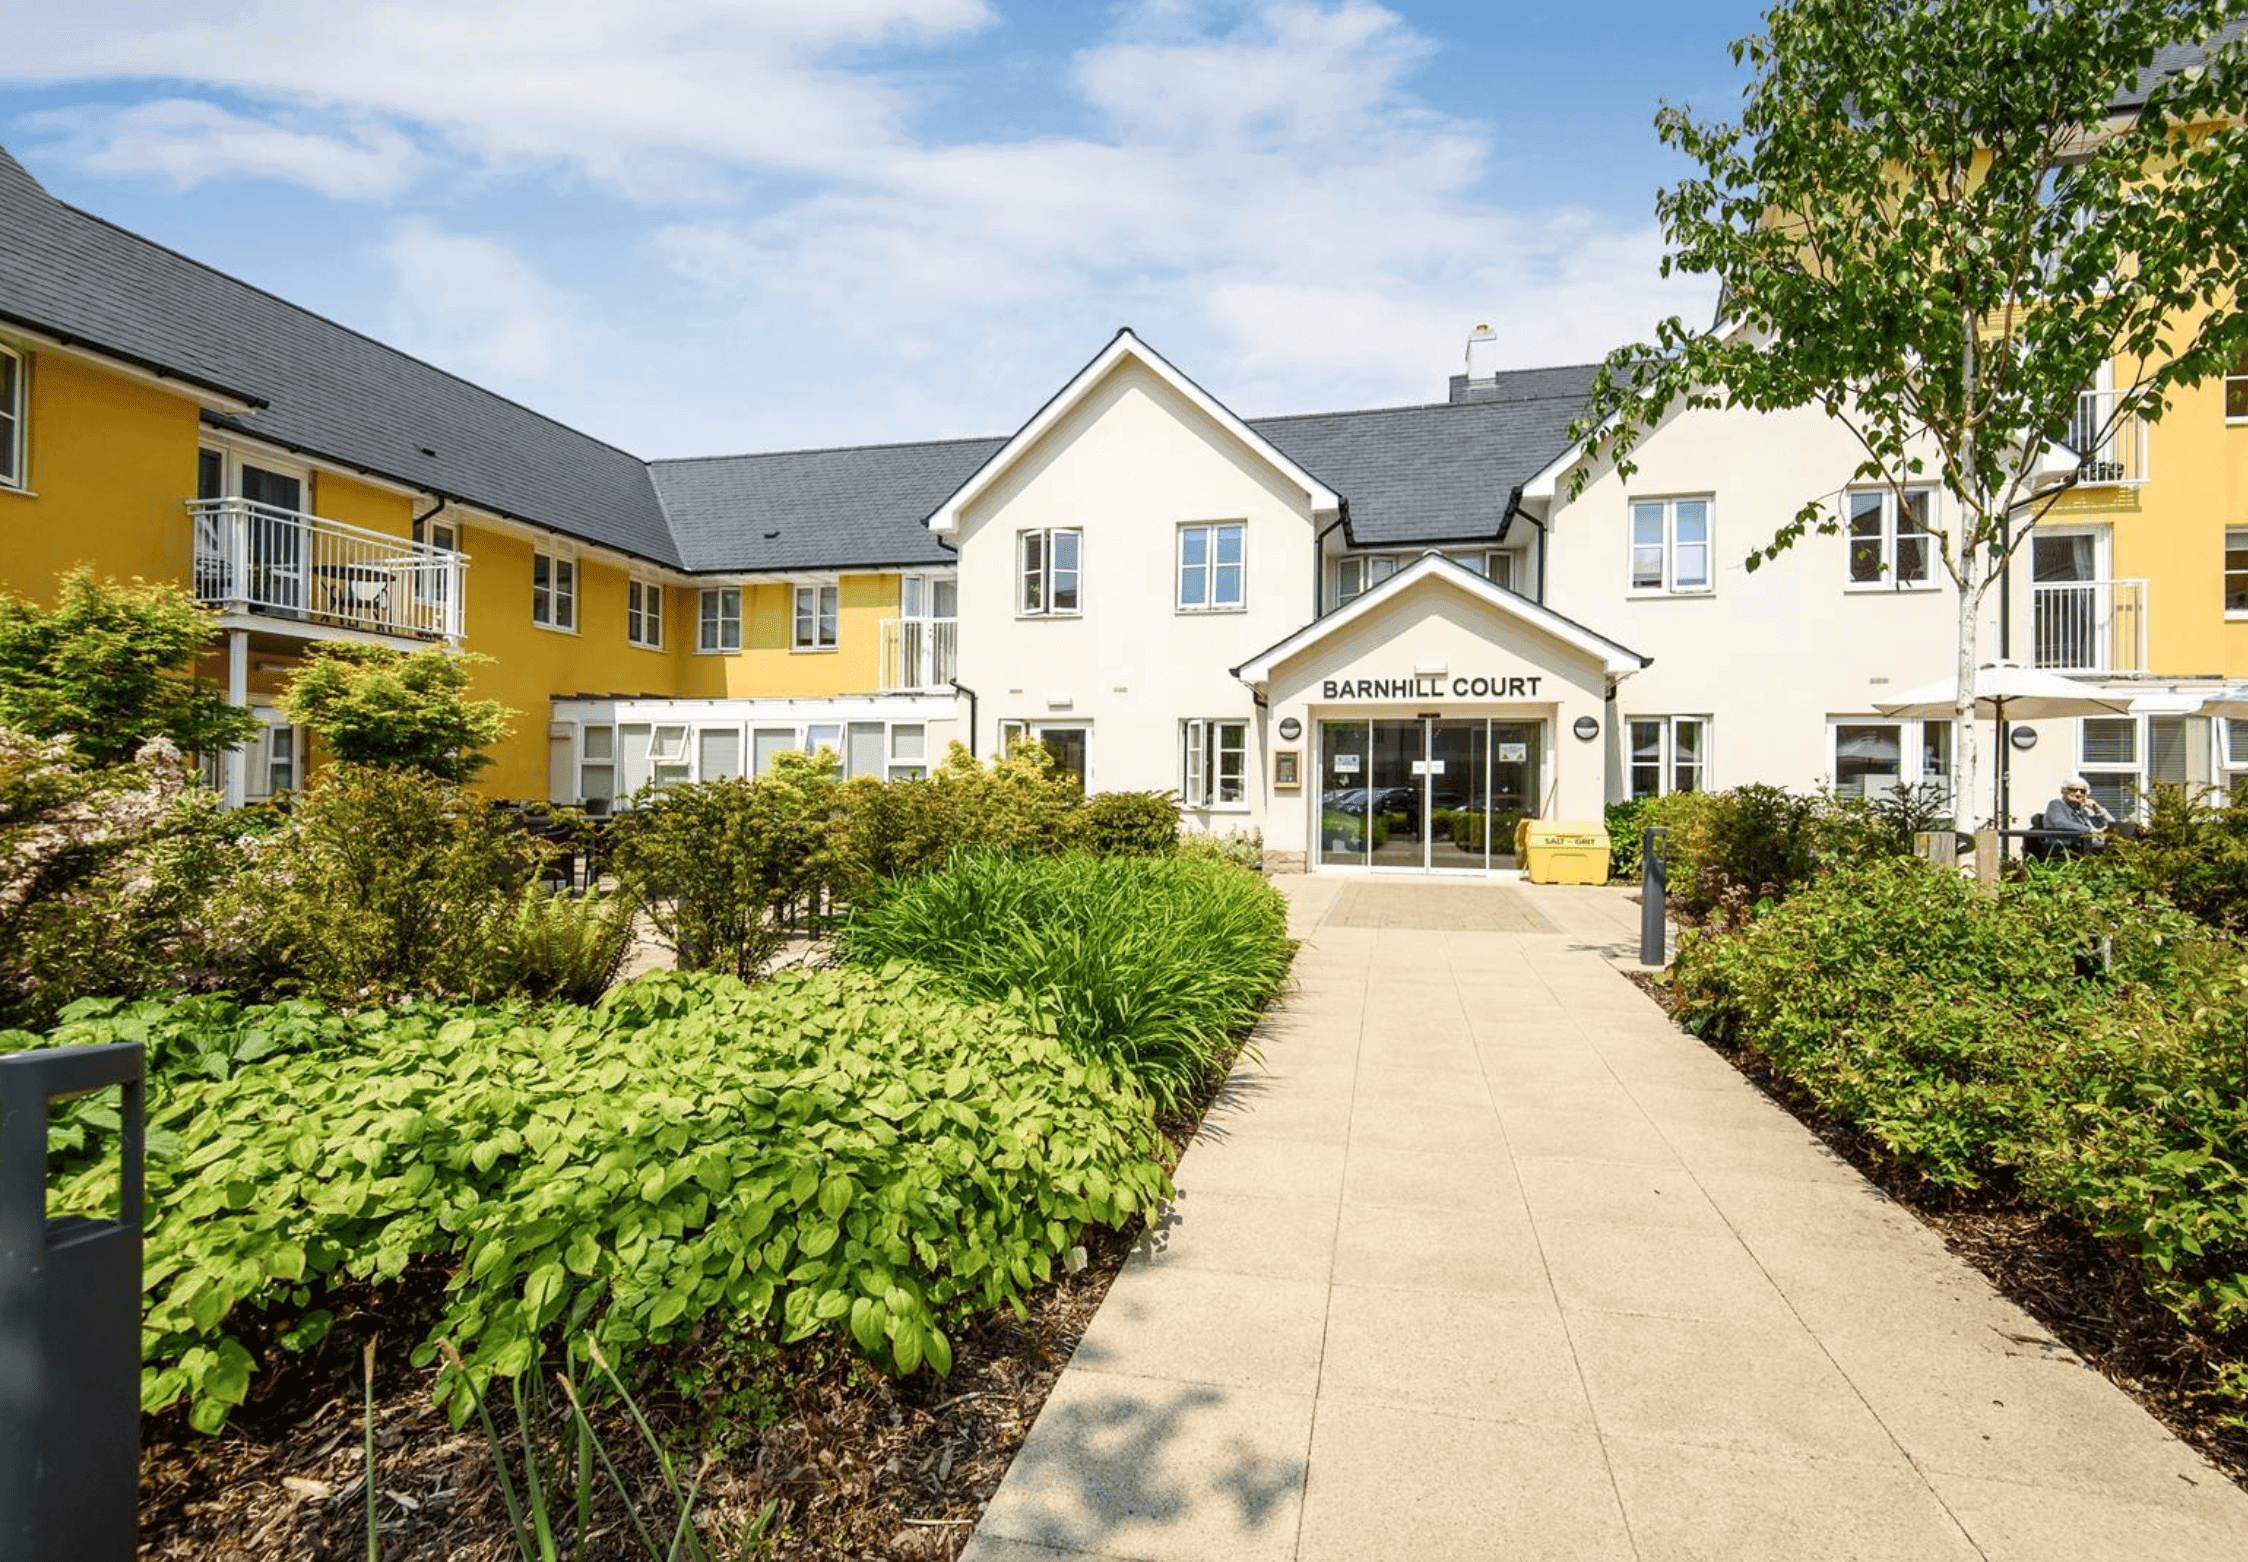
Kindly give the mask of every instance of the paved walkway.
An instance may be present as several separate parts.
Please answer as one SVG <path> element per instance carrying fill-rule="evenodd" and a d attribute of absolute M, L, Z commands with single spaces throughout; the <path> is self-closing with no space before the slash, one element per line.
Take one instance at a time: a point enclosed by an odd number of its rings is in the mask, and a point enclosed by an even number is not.
<path fill-rule="evenodd" d="M 1262 1062 L 1243 1063 L 1181 1166 L 1174 1214 L 1120 1276 L 966 1550 L 969 1562 L 1047 1562 L 1073 1555 L 1151 1559 L 1684 1559 L 2108 1559 L 2248 1557 L 2248 1499 L 2067 1350 L 1665 1016 L 1610 963 L 1632 958 L 1638 909 L 1615 890 L 1284 880 L 1301 938 L 1297 990 L 1261 1031 Z"/>

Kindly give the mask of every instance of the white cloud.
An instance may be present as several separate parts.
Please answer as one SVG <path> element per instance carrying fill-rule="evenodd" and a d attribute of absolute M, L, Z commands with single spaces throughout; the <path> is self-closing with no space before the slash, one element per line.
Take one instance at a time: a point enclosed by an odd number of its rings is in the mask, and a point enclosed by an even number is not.
<path fill-rule="evenodd" d="M 584 309 L 505 245 L 484 237 L 446 232 L 419 218 L 399 223 L 377 251 L 392 280 L 389 338 L 394 344 L 469 377 L 515 382 L 546 375 L 565 367 L 586 334 Z"/>
<path fill-rule="evenodd" d="M 334 199 L 382 199 L 398 193 L 412 180 L 423 159 L 411 140 L 389 125 L 357 123 L 336 134 L 243 117 L 198 99 L 167 98 L 119 107 L 87 105 L 28 114 L 18 122 L 34 133 L 59 137 L 48 151 L 102 174 L 158 176 L 182 191 L 212 179 L 263 178 L 301 184 Z"/>

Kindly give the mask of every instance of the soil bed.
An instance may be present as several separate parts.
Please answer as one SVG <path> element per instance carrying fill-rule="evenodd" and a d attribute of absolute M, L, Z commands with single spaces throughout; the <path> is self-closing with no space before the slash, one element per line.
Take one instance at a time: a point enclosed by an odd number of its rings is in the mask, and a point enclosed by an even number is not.
<path fill-rule="evenodd" d="M 2195 1334 L 2143 1293 L 2137 1256 L 2060 1215 L 2031 1205 L 2000 1185 L 1968 1193 L 1939 1188 L 1889 1160 L 1872 1136 L 1831 1119 L 1755 1050 L 1704 1042 L 1868 1179 L 1942 1236 L 1949 1249 L 1988 1277 L 1992 1284 L 2242 1488 L 2248 1490 L 2248 1430 L 2225 1422 L 2237 1412 L 2209 1396 L 2223 1367 L 2248 1359 L 2248 1354 Z M 1675 993 L 1652 972 L 1627 972 L 1670 1013 L 1676 1006 Z"/>

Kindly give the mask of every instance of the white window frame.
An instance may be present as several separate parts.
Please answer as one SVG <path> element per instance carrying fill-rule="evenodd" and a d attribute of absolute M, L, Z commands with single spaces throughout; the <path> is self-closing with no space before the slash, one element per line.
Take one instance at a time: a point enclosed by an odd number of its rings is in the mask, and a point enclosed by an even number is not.
<path fill-rule="evenodd" d="M 1190 718 L 1181 722 L 1181 803 L 1186 808 L 1218 810 L 1248 809 L 1248 721 L 1236 718 Z"/>
<path fill-rule="evenodd" d="M 1338 608 L 1377 587 L 1396 573 L 1398 561 L 1394 555 L 1350 553 L 1336 557 L 1335 604 Z M 1358 583 L 1354 586 L 1346 585 L 1346 577 L 1354 574 Z"/>
<path fill-rule="evenodd" d="M 706 586 L 699 589 L 697 620 L 697 654 L 739 654 L 743 644 L 743 588 L 739 586 Z"/>
<path fill-rule="evenodd" d="M 1922 538 L 1922 574 L 1908 580 L 1897 575 L 1900 495 L 1891 487 L 1846 489 L 1843 499 L 1841 525 L 1845 556 L 1844 590 L 1854 592 L 1936 590 L 1936 556 L 1937 490 L 1930 485 L 1909 485 L 1904 491 L 1904 498 L 1921 497 L 1925 503 L 1924 530 L 1902 534 Z M 1854 529 L 1860 500 L 1877 498 L 1880 504 L 1878 543 L 1878 574 L 1872 579 L 1855 578 L 1855 555 L 1859 546 Z"/>
<path fill-rule="evenodd" d="M 1627 520 L 1627 596 L 1705 596 L 1714 594 L 1714 496 L 1707 494 L 1636 497 L 1629 502 Z M 1699 540 L 1681 537 L 1681 506 L 1699 506 L 1701 533 Z M 1655 556 L 1654 579 L 1643 580 L 1642 557 L 1652 552 Z M 1642 523 L 1653 520 L 1658 534 L 1651 540 L 1642 540 Z M 1687 562 L 1688 558 L 1698 552 L 1700 561 L 1698 577 Z"/>
<path fill-rule="evenodd" d="M 2132 714 L 2102 717 L 2082 717 L 2077 720 L 2076 749 L 2077 770 L 2092 786 L 2093 797 L 2118 818 L 2131 817 L 2141 809 L 2148 788 L 2150 745 L 2145 720 Z M 2090 740 L 2094 723 L 2106 728 L 2119 724 L 2130 736 L 2131 753 L 2127 760 L 2092 757 Z M 2125 778 L 2128 796 L 2114 788 L 2109 778 Z"/>
<path fill-rule="evenodd" d="M 2244 349 L 2237 361 L 2226 373 L 2223 384 L 2225 419 L 2227 424 L 2248 424 L 2248 349 Z"/>
<path fill-rule="evenodd" d="M 640 576 L 628 578 L 627 611 L 627 638 L 629 645 L 661 651 L 664 643 L 664 589 L 661 584 Z"/>
<path fill-rule="evenodd" d="M 887 780 L 923 779 L 928 776 L 930 769 L 928 724 L 924 722 L 892 722 L 887 733 L 888 755 Z M 909 731 L 916 734 L 915 744 L 918 753 L 905 753 L 902 735 Z"/>
<path fill-rule="evenodd" d="M 1957 737 L 1950 721 L 1939 719 L 1918 720 L 1877 715 L 1830 715 L 1826 721 L 1826 776 L 1829 787 L 1839 792 L 1841 785 L 1839 748 L 1841 729 L 1848 727 L 1885 727 L 1899 729 L 1899 773 L 1889 786 L 1908 790 L 1927 783 L 1943 784 L 1948 802 L 1957 805 L 1951 794 L 1957 767 Z M 1927 759 L 1931 729 L 1945 735 L 1943 769 L 1929 767 Z"/>
<path fill-rule="evenodd" d="M 614 723 L 581 723 L 578 730 L 577 775 L 577 796 L 581 807 L 599 801 L 601 813 L 615 806 L 618 796 L 617 787 L 618 779 L 616 729 Z M 606 772 L 607 785 L 598 791 L 586 784 L 590 772 Z"/>
<path fill-rule="evenodd" d="M 796 584 L 791 594 L 792 650 L 798 652 L 832 652 L 838 648 L 840 603 L 838 582 Z"/>
<path fill-rule="evenodd" d="M 0 489 L 28 491 L 27 460 L 28 456 L 27 421 L 29 390 L 29 356 L 0 342 Z"/>
<path fill-rule="evenodd" d="M 2220 572 L 2223 612 L 2227 619 L 2248 619 L 2248 526 L 2227 526 L 2224 536 L 2224 554 Z M 2240 605 L 2235 607 L 2234 582 L 2239 581 Z M 2236 555 L 2240 564 L 2235 568 Z"/>
<path fill-rule="evenodd" d="M 533 550 L 531 619 L 535 626 L 562 633 L 576 633 L 578 625 L 578 561 L 574 554 L 541 547 Z M 542 565 L 546 576 L 544 585 L 540 579 Z"/>
<path fill-rule="evenodd" d="M 1708 787 L 1710 760 L 1709 746 L 1712 717 L 1706 713 L 1687 715 L 1635 715 L 1625 719 L 1624 777 L 1626 798 L 1661 797 L 1677 791 L 1705 791 Z M 1653 792 L 1644 792 L 1638 789 L 1636 772 L 1644 767 L 1637 757 L 1637 728 L 1641 725 L 1658 726 L 1657 785 Z M 1696 727 L 1697 742 L 1691 759 L 1681 761 L 1677 738 L 1680 726 Z M 1690 784 L 1679 785 L 1679 777 L 1686 767 L 1693 772 Z"/>
<path fill-rule="evenodd" d="M 1175 608 L 1180 613 L 1244 612 L 1246 605 L 1246 522 L 1236 521 L 1186 523 L 1179 527 L 1176 545 Z M 1200 542 L 1201 562 L 1189 562 L 1190 539 Z M 1223 560 L 1224 543 L 1230 535 L 1236 556 L 1230 564 Z M 1191 580 L 1203 600 L 1189 601 Z M 1225 589 L 1224 572 L 1232 571 L 1230 596 Z"/>
<path fill-rule="evenodd" d="M 1078 617 L 1083 613 L 1083 545 L 1081 528 L 1046 528 L 1020 530 L 1016 535 L 1016 607 L 1018 617 Z M 1075 562 L 1066 569 L 1055 564 L 1055 538 L 1070 538 Z M 1068 607 L 1055 606 L 1066 577 L 1071 603 Z"/>

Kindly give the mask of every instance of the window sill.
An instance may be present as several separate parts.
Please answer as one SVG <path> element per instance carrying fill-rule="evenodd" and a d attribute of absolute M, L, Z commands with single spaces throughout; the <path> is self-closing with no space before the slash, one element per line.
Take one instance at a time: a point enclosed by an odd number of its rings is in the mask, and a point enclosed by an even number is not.
<path fill-rule="evenodd" d="M 2228 622 L 2248 622 L 2248 610 L 2224 610 L 2223 619 Z"/>
<path fill-rule="evenodd" d="M 1183 605 L 1175 605 L 1175 616 L 1189 617 L 1226 616 L 1244 614 L 1247 610 L 1246 603 L 1203 607 Z"/>
<path fill-rule="evenodd" d="M 1182 811 L 1200 814 L 1246 816 L 1253 812 L 1251 805 L 1245 801 L 1237 803 L 1218 803 L 1182 804 Z"/>
<path fill-rule="evenodd" d="M 39 497 L 37 492 L 26 487 L 0 482 L 0 495 L 10 496 L 29 499 L 35 499 Z"/>
<path fill-rule="evenodd" d="M 532 627 L 545 632 L 576 636 L 581 632 L 574 626 L 566 626 L 540 622 L 534 618 L 532 622 Z"/>
<path fill-rule="evenodd" d="M 642 640 L 633 640 L 628 637 L 628 648 L 641 649 L 659 652 L 664 651 L 664 646 L 659 642 L 649 642 Z"/>
<path fill-rule="evenodd" d="M 840 646 L 832 645 L 825 646 L 791 646 L 791 654 L 819 655 L 824 654 L 836 654 Z"/>
<path fill-rule="evenodd" d="M 694 654 L 701 656 L 728 656 L 740 654 L 740 647 L 704 647 L 698 647 Z"/>
<path fill-rule="evenodd" d="M 1908 595 L 1933 594 L 1942 590 L 1938 583 L 1931 581 L 1900 585 L 1886 582 L 1847 582 L 1842 588 L 1845 595 Z"/>
<path fill-rule="evenodd" d="M 1017 620 L 1030 622 L 1055 620 L 1066 621 L 1075 621 L 1082 618 L 1082 612 L 1031 613 L 1018 610 L 1015 616 Z"/>
<path fill-rule="evenodd" d="M 1716 594 L 1713 588 L 1700 588 L 1675 590 L 1650 588 L 1627 588 L 1626 600 L 1699 599 L 1712 599 Z"/>

